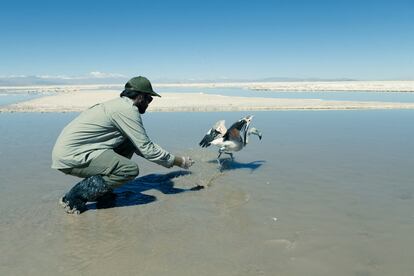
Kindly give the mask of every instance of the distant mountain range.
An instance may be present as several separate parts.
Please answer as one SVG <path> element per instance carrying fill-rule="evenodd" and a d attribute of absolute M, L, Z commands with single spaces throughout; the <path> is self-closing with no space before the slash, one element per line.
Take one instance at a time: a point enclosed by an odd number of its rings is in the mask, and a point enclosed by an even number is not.
<path fill-rule="evenodd" d="M 92 84 L 123 84 L 130 78 L 120 75 L 108 75 L 79 77 L 45 76 L 0 76 L 0 86 L 22 86 L 45 85 L 69 85 Z M 252 79 L 234 79 L 230 78 L 222 79 L 172 79 L 160 78 L 150 80 L 154 83 L 214 83 L 237 82 L 279 82 L 302 81 L 351 81 L 356 79 L 342 78 L 331 79 L 315 78 L 302 78 L 280 77 L 268 77 L 270 78 Z"/>
<path fill-rule="evenodd" d="M 75 78 L 53 77 L 31 76 L 18 76 L 4 77 L 0 76 L 0 86 L 22 86 L 45 85 L 68 85 L 91 84 L 120 84 L 124 83 L 129 79 L 126 77 L 113 77 L 91 78 Z"/>

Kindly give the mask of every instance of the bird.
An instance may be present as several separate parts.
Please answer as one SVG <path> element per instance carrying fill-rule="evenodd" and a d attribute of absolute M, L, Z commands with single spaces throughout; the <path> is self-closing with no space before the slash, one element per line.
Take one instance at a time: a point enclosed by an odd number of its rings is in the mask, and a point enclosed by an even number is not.
<path fill-rule="evenodd" d="M 249 127 L 253 119 L 253 115 L 248 115 L 233 123 L 228 130 L 225 125 L 225 120 L 221 120 L 215 123 L 212 128 L 208 130 L 208 131 L 199 144 L 202 148 L 212 145 L 219 147 L 218 153 L 219 152 L 217 159 L 219 166 L 221 166 L 220 158 L 223 153 L 230 155 L 231 159 L 234 160 L 233 152 L 239 151 L 245 147 L 248 144 L 250 135 L 256 135 L 261 141 L 262 137 L 262 133 L 257 129 L 253 127 L 250 130 Z"/>

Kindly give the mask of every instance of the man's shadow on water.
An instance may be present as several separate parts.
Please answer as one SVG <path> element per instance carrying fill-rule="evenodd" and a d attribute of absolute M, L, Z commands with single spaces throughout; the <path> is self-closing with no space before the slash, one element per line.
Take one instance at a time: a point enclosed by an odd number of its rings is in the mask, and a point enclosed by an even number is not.
<path fill-rule="evenodd" d="M 241 169 L 250 169 L 251 171 L 252 172 L 256 170 L 266 162 L 265 160 L 259 160 L 247 163 L 242 163 L 236 161 L 236 160 L 229 158 L 225 158 L 227 159 L 220 159 L 221 166 L 219 168 L 221 172 L 226 171 Z M 209 163 L 213 163 L 218 164 L 216 159 L 208 161 Z"/>
<path fill-rule="evenodd" d="M 202 189 L 205 187 L 197 185 L 191 188 L 175 188 L 173 180 L 175 178 L 191 174 L 191 172 L 179 170 L 180 171 L 175 171 L 165 174 L 150 174 L 135 179 L 127 183 L 98 199 L 96 203 L 87 204 L 87 210 L 96 209 L 101 209 L 147 204 L 158 200 L 155 196 L 142 193 L 142 192 L 154 189 L 166 194 L 175 194 L 192 191 L 197 191 Z"/>

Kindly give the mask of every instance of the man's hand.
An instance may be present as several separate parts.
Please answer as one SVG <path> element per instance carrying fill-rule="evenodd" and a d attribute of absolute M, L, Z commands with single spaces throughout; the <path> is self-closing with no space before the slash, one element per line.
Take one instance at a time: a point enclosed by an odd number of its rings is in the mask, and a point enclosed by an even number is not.
<path fill-rule="evenodd" d="M 178 166 L 184 169 L 189 169 L 194 163 L 194 162 L 190 157 L 186 156 L 181 156 L 183 157 L 176 157 L 174 161 L 174 165 Z"/>

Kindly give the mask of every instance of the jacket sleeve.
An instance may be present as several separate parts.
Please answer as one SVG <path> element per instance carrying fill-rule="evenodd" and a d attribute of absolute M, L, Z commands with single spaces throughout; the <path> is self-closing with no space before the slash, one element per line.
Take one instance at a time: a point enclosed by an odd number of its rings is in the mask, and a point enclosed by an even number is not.
<path fill-rule="evenodd" d="M 158 145 L 152 142 L 148 136 L 143 125 L 140 114 L 137 112 L 116 112 L 112 114 L 112 121 L 115 125 L 125 136 L 129 138 L 136 148 L 137 149 L 136 153 L 141 156 L 150 161 L 165 167 L 169 168 L 173 166 L 174 156 L 162 148 Z"/>

